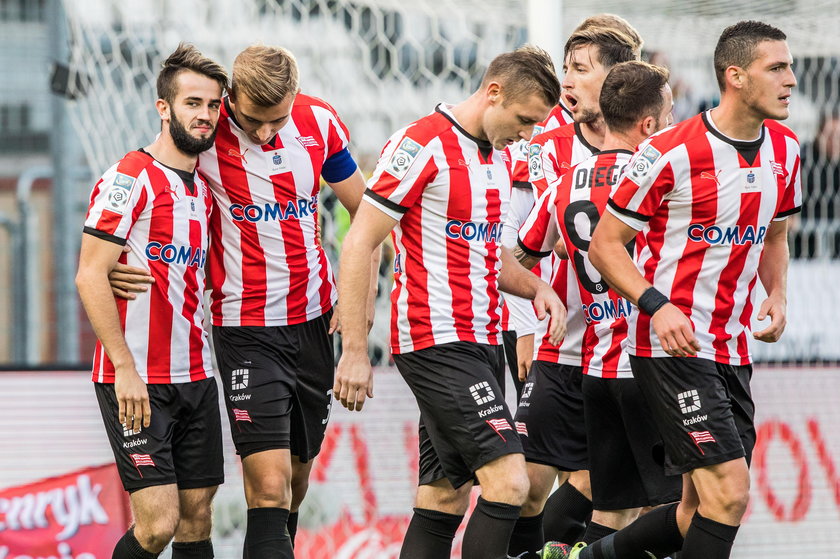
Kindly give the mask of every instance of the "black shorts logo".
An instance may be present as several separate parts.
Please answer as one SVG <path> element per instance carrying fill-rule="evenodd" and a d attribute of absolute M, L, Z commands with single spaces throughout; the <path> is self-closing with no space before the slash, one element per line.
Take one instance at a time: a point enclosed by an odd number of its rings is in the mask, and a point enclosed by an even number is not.
<path fill-rule="evenodd" d="M 237 369 L 232 371 L 231 376 L 231 386 L 232 390 L 242 390 L 248 387 L 249 379 L 249 369 Z"/>
<path fill-rule="evenodd" d="M 475 401 L 479 406 L 490 402 L 495 399 L 495 395 L 488 382 L 486 381 L 482 381 L 469 387 L 470 392 Z"/>
<path fill-rule="evenodd" d="M 677 396 L 682 413 L 685 414 L 692 413 L 701 409 L 701 401 L 697 390 L 691 390 L 681 393 Z"/>

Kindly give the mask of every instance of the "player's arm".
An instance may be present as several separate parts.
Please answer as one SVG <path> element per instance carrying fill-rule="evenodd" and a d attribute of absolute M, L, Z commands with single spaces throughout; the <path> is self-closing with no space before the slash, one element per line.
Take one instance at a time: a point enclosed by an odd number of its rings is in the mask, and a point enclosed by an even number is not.
<path fill-rule="evenodd" d="M 345 179 L 334 182 L 327 182 L 334 192 L 339 201 L 347 210 L 350 215 L 351 223 L 354 220 L 366 187 L 365 179 L 360 169 L 356 167 L 354 172 Z M 366 312 L 368 332 L 372 328 L 373 324 L 375 308 L 375 300 L 377 291 L 379 266 L 382 252 L 381 248 L 372 252 L 371 259 L 371 271 L 369 284 L 368 305 Z M 330 325 L 331 333 L 338 328 L 338 313 L 336 312 Z"/>
<path fill-rule="evenodd" d="M 79 269 L 76 278 L 76 284 L 80 297 L 93 328 L 115 368 L 115 391 L 119 406 L 119 422 L 138 432 L 141 426 L 148 427 L 150 423 L 151 412 L 147 387 L 137 372 L 134 361 L 124 337 L 115 300 L 111 292 L 108 275 L 114 268 L 123 250 L 121 245 L 86 233 L 82 237 Z"/>
<path fill-rule="evenodd" d="M 136 299 L 136 293 L 147 292 L 149 284 L 155 281 L 150 272 L 145 269 L 131 266 L 117 262 L 108 275 L 109 285 L 110 289 L 115 296 L 125 299 Z M 130 251 L 129 247 L 127 246 L 122 249 L 126 252 Z"/>
<path fill-rule="evenodd" d="M 775 342 L 781 337 L 786 325 L 786 304 L 787 274 L 789 259 L 788 237 L 787 233 L 788 227 L 787 220 L 771 221 L 766 234 L 764 246 L 758 268 L 759 278 L 768 295 L 761 305 L 759 311 L 758 320 L 763 320 L 770 316 L 771 322 L 766 328 L 752 334 L 755 339 L 766 342 Z"/>
<path fill-rule="evenodd" d="M 333 391 L 335 396 L 343 406 L 352 411 L 362 409 L 366 397 L 373 397 L 373 383 L 371 365 L 368 356 L 368 333 L 366 311 L 370 294 L 370 282 L 373 254 L 398 221 L 368 203 L 358 205 L 357 218 L 352 224 L 343 243 L 339 265 L 338 285 L 339 303 L 338 312 L 342 326 L 342 355 L 337 367 Z"/>
<path fill-rule="evenodd" d="M 646 312 L 652 316 L 653 325 L 664 349 L 669 355 L 683 357 L 689 355 L 695 355 L 700 348 L 694 333 L 693 325 L 685 314 L 652 286 L 639 272 L 626 248 L 627 244 L 637 236 L 638 231 L 624 223 L 609 210 L 604 212 L 593 234 L 590 245 L 589 256 L 591 262 L 613 289 L 636 305 L 641 312 Z"/>
<path fill-rule="evenodd" d="M 499 289 L 507 293 L 532 300 L 538 319 L 543 321 L 547 312 L 551 317 L 548 331 L 551 343 L 559 344 L 565 334 L 566 326 L 566 310 L 553 288 L 519 263 L 508 248 L 501 247 L 501 258 L 502 264 L 498 282 Z"/>

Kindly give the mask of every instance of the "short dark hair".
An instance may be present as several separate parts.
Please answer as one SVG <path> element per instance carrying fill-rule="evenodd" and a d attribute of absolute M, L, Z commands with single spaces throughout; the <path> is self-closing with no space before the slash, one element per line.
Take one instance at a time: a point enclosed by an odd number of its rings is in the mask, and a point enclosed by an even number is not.
<path fill-rule="evenodd" d="M 643 41 L 638 32 L 624 19 L 611 14 L 601 14 L 585 19 L 572 33 L 564 46 L 564 57 L 568 57 L 571 52 L 583 46 L 594 45 L 598 48 L 599 54 L 598 60 L 604 68 L 608 69 L 619 63 L 634 60 L 639 60 Z"/>
<path fill-rule="evenodd" d="M 223 92 L 227 89 L 228 85 L 227 75 L 223 67 L 214 61 L 204 56 L 194 45 L 186 43 L 180 43 L 176 50 L 162 63 L 162 68 L 157 79 L 157 96 L 171 104 L 174 100 L 177 93 L 176 77 L 184 71 L 192 71 L 214 80 L 219 83 Z"/>
<path fill-rule="evenodd" d="M 787 39 L 786 34 L 777 28 L 759 21 L 745 20 L 728 27 L 723 31 L 717 43 L 714 54 L 714 66 L 716 77 L 720 90 L 724 92 L 726 83 L 725 73 L 727 68 L 731 66 L 746 68 L 755 60 L 755 50 L 758 44 L 765 41 L 783 41 Z"/>
<path fill-rule="evenodd" d="M 668 82 L 669 72 L 666 68 L 639 61 L 629 61 L 613 66 L 602 85 L 599 102 L 606 125 L 613 131 L 625 132 L 638 122 L 648 116 L 658 117 L 663 107 L 662 90 Z"/>
<path fill-rule="evenodd" d="M 531 45 L 526 45 L 513 51 L 502 54 L 493 59 L 487 69 L 481 83 L 482 88 L 486 87 L 492 80 L 498 81 L 503 89 L 505 102 L 521 99 L 525 96 L 538 93 L 549 106 L 554 106 L 559 102 L 561 88 L 551 57 L 544 49 Z"/>

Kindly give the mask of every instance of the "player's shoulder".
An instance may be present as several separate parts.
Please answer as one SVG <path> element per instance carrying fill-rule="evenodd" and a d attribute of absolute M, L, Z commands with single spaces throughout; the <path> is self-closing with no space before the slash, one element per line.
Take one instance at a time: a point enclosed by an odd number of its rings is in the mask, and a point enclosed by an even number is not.
<path fill-rule="evenodd" d="M 799 144 L 798 136 L 787 126 L 776 120 L 769 119 L 764 121 L 764 125 L 770 135 L 772 136 L 776 135 L 791 139 Z"/>
<path fill-rule="evenodd" d="M 412 141 L 420 147 L 424 147 L 431 143 L 434 139 L 451 130 L 457 125 L 441 112 L 436 110 L 436 111 L 418 119 L 399 131 L 394 135 L 394 139 L 404 138 Z"/>
<path fill-rule="evenodd" d="M 326 101 L 320 98 L 300 92 L 296 96 L 293 105 L 292 111 L 294 112 L 307 109 L 316 111 L 321 110 L 326 111 L 337 117 L 338 113 L 332 105 Z"/>
<path fill-rule="evenodd" d="M 531 141 L 532 144 L 544 145 L 550 141 L 556 139 L 573 139 L 576 135 L 576 128 L 574 123 L 569 123 L 561 126 L 541 133 L 533 137 Z"/>
<path fill-rule="evenodd" d="M 657 154 L 657 157 L 679 147 L 689 145 L 701 138 L 705 138 L 708 131 L 708 128 L 703 119 L 703 115 L 700 114 L 659 131 L 652 135 L 640 145 L 638 151 L 642 152 L 648 147 L 652 148 L 648 152 L 649 156 L 654 150 Z"/>
<path fill-rule="evenodd" d="M 153 165 L 155 160 L 151 155 L 145 152 L 137 150 L 128 153 L 107 172 L 106 175 L 110 173 L 129 177 L 133 180 L 138 178 L 144 170 Z"/>

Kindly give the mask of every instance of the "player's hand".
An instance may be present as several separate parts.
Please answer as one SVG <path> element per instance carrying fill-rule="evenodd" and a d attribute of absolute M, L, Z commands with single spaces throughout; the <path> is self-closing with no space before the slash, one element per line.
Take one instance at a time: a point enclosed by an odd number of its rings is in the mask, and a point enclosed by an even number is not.
<path fill-rule="evenodd" d="M 534 341 L 535 337 L 533 333 L 528 335 L 517 337 L 516 348 L 518 371 L 518 377 L 521 382 L 525 382 L 533 359 Z"/>
<path fill-rule="evenodd" d="M 371 364 L 366 352 L 353 352 L 344 350 L 337 366 L 333 392 L 336 398 L 344 407 L 351 411 L 361 411 L 366 398 L 373 398 L 373 378 Z"/>
<path fill-rule="evenodd" d="M 119 421 L 126 428 L 136 433 L 140 432 L 141 427 L 150 427 L 151 411 L 147 385 L 140 377 L 134 367 L 117 368 L 115 375 L 115 391 L 119 407 Z"/>
<path fill-rule="evenodd" d="M 341 330 L 340 325 L 338 307 L 337 303 L 333 308 L 333 313 L 330 319 L 329 328 L 328 333 L 331 335 L 335 333 L 339 333 L 340 335 Z"/>
<path fill-rule="evenodd" d="M 784 298 L 777 296 L 770 296 L 762 302 L 757 319 L 761 321 L 765 320 L 769 316 L 772 322 L 764 329 L 757 332 L 753 332 L 753 337 L 757 340 L 768 343 L 772 343 L 779 340 L 786 326 L 786 302 Z"/>
<path fill-rule="evenodd" d="M 699 342 L 694 333 L 694 327 L 689 319 L 681 310 L 671 303 L 667 303 L 654 313 L 652 320 L 653 327 L 660 341 L 662 347 L 670 356 L 679 357 L 695 356 L 700 349 Z"/>
<path fill-rule="evenodd" d="M 543 281 L 540 281 L 533 303 L 538 320 L 543 320 L 547 314 L 551 316 L 548 330 L 549 340 L 553 345 L 559 345 L 566 333 L 566 323 L 567 313 L 565 307 L 552 287 Z"/>
<path fill-rule="evenodd" d="M 155 281 L 148 270 L 117 263 L 109 275 L 109 281 L 112 291 L 115 296 L 125 299 L 136 299 L 135 293 L 144 292 L 148 290 L 148 285 Z M 130 252 L 129 248 L 125 247 L 124 252 Z"/>

